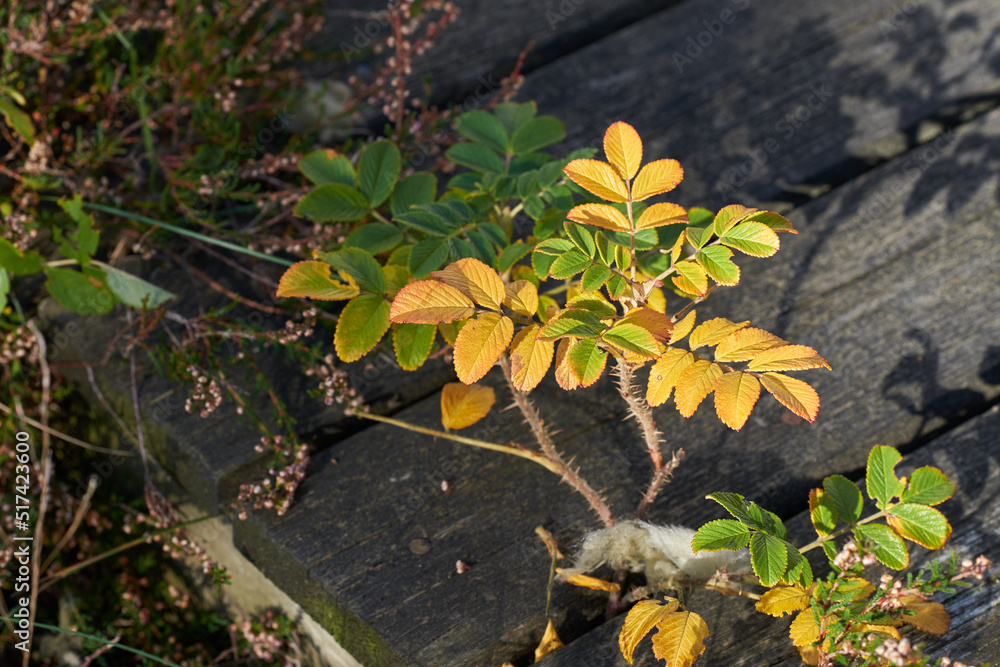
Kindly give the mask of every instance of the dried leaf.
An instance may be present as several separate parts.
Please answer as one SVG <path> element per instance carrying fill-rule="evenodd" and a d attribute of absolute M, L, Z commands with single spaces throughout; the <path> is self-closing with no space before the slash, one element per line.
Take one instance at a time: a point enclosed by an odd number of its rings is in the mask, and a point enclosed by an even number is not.
<path fill-rule="evenodd" d="M 511 345 L 510 359 L 511 363 L 511 381 L 515 388 L 523 392 L 530 392 L 541 381 L 552 362 L 555 346 L 555 342 L 537 339 L 537 335 L 540 329 L 539 325 L 533 324 L 521 330 L 515 337 Z"/>
<path fill-rule="evenodd" d="M 754 376 L 738 371 L 724 373 L 715 386 L 715 406 L 718 417 L 721 421 L 734 430 L 740 430 L 745 423 L 760 395 L 760 384 Z"/>
<path fill-rule="evenodd" d="M 646 164 L 639 173 L 632 185 L 631 191 L 632 199 L 639 201 L 655 195 L 664 193 L 674 189 L 683 179 L 684 173 L 679 161 L 671 159 L 663 159 Z"/>
<path fill-rule="evenodd" d="M 629 663 L 633 665 L 633 656 L 636 647 L 650 631 L 668 615 L 676 610 L 679 606 L 679 602 L 672 598 L 667 598 L 667 605 L 653 600 L 644 600 L 639 602 L 631 608 L 627 615 L 619 635 L 619 646 L 623 656 Z"/>
<path fill-rule="evenodd" d="M 950 617 L 941 603 L 924 600 L 916 596 L 901 597 L 901 601 L 906 609 L 916 613 L 912 615 L 901 616 L 902 621 L 930 634 L 941 635 L 946 633 L 950 625 Z"/>
<path fill-rule="evenodd" d="M 464 258 L 450 264 L 443 269 L 432 272 L 431 276 L 457 289 L 478 304 L 492 310 L 499 311 L 505 297 L 505 288 L 500 276 L 492 269 L 478 259 L 470 258 Z"/>
<path fill-rule="evenodd" d="M 628 200 L 628 193 L 624 182 L 610 165 L 601 161 L 590 159 L 577 159 L 570 162 L 563 170 L 567 177 L 586 190 L 597 196 L 610 201 L 624 203 Z"/>
<path fill-rule="evenodd" d="M 710 634 L 707 625 L 700 616 L 692 612 L 673 612 L 657 625 L 658 632 L 652 637 L 654 656 L 658 659 L 666 661 L 667 667 L 690 667 L 699 655 L 705 651 L 703 640 Z"/>
<path fill-rule="evenodd" d="M 441 397 L 441 417 L 442 425 L 447 429 L 461 429 L 470 426 L 486 416 L 495 402 L 495 391 L 490 387 L 479 385 L 467 385 L 460 383 L 448 383 L 443 387 Z"/>
<path fill-rule="evenodd" d="M 390 311 L 390 321 L 398 323 L 408 322 L 436 324 L 451 322 L 469 317 L 475 313 L 474 304 L 469 298 L 453 287 L 433 280 L 424 280 L 411 283 L 400 289 L 392 303 Z"/>
<path fill-rule="evenodd" d="M 562 389 L 569 391 L 578 388 L 580 384 L 569 363 L 569 353 L 576 341 L 575 337 L 567 337 L 560 340 L 555 355 L 555 369 L 554 373 L 557 382 Z"/>
<path fill-rule="evenodd" d="M 553 621 L 549 619 L 547 627 L 542 639 L 535 651 L 535 662 L 540 660 L 551 653 L 564 646 L 563 642 L 559 638 L 556 632 Z"/>
<path fill-rule="evenodd" d="M 760 376 L 760 380 L 766 390 L 772 394 L 777 400 L 794 413 L 811 422 L 815 421 L 820 404 L 819 398 L 815 391 L 809 384 L 786 375 L 768 372 Z"/>
<path fill-rule="evenodd" d="M 471 384 L 479 380 L 497 361 L 510 343 L 513 337 L 513 322 L 508 317 L 493 313 L 484 313 L 474 320 L 466 324 L 457 336 L 454 348 L 454 365 L 459 378 L 464 384 Z"/>
<path fill-rule="evenodd" d="M 780 617 L 787 613 L 809 608 L 812 589 L 804 589 L 798 586 L 778 587 L 766 592 L 756 604 L 756 610 L 774 617 Z"/>

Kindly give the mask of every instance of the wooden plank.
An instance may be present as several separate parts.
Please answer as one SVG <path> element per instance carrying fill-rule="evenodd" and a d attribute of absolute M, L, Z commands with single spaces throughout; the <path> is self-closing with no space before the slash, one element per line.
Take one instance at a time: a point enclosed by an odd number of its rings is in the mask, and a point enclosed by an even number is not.
<path fill-rule="evenodd" d="M 787 516 L 800 508 L 802 495 L 827 473 L 861 470 L 871 444 L 910 446 L 985 408 L 1000 396 L 996 331 L 1000 321 L 1000 210 L 996 200 L 997 174 L 984 174 L 979 182 L 951 178 L 965 158 L 987 162 L 1000 145 L 1000 110 L 962 127 L 926 170 L 913 170 L 906 155 L 803 207 L 793 215 L 802 233 L 788 238 L 773 270 L 759 272 L 748 262 L 743 287 L 725 292 L 704 312 L 751 318 L 797 342 L 815 345 L 832 363 L 836 372 L 810 374 L 825 402 L 816 425 L 786 423 L 779 405 L 767 398 L 741 433 L 727 431 L 706 408 L 688 421 L 676 417 L 671 406 L 656 412 L 671 446 L 683 446 L 689 456 L 651 514 L 653 520 L 696 525 L 718 516 L 719 508 L 701 498 L 712 490 L 738 490 Z M 490 664 L 528 653 L 540 636 L 547 562 L 532 528 L 547 524 L 566 546 L 595 524 L 584 505 L 539 468 L 492 454 L 473 454 L 381 425 L 336 446 L 337 467 L 321 461 L 307 482 L 300 504 L 282 519 L 260 515 L 237 527 L 239 545 L 283 588 L 301 591 L 300 601 L 312 614 L 336 627 L 363 619 L 383 643 L 398 651 L 398 664 Z M 649 472 L 632 424 L 619 422 L 618 401 L 606 385 L 567 397 L 550 386 L 533 395 L 553 427 L 565 429 L 563 446 L 622 513 L 635 503 Z M 566 640 L 582 634 L 601 617 L 600 597 L 560 587 L 556 593 L 556 616 Z M 401 417 L 432 427 L 439 417 L 436 397 L 403 412 Z M 504 411 L 485 439 L 502 442 L 525 435 Z M 342 631 L 337 640 L 364 660 L 372 635 L 360 640 Z M 430 539 L 432 550 L 419 556 L 408 547 L 415 538 Z M 877 232 L 864 216 L 874 202 L 881 206 Z M 460 558 L 475 565 L 466 575 L 456 576 L 453 563 Z M 443 475 L 452 484 L 452 496 L 435 490 Z M 928 202 L 922 194 L 929 189 L 939 194 Z"/>
<path fill-rule="evenodd" d="M 940 130 L 941 122 L 956 122 L 997 103 L 997 59 L 989 57 L 991 37 L 1000 26 L 1000 6 L 990 0 L 931 1 L 904 4 L 896 0 L 857 0 L 835 4 L 778 0 L 711 0 L 684 3 L 632 26 L 529 75 L 518 99 L 536 99 L 542 112 L 558 115 L 567 124 L 570 147 L 600 146 L 604 129 L 616 119 L 633 123 L 646 143 L 646 158 L 677 157 L 686 169 L 686 179 L 676 192 L 678 204 L 718 207 L 733 202 L 802 200 L 802 185 L 838 184 L 878 162 L 901 153 Z"/>
<path fill-rule="evenodd" d="M 903 475 L 922 465 L 933 465 L 943 470 L 958 486 L 957 496 L 940 506 L 955 530 L 943 552 L 933 552 L 911 545 L 912 567 L 908 570 L 915 572 L 927 563 L 948 558 L 953 551 L 960 559 L 984 554 L 996 564 L 1000 558 L 1000 458 L 997 447 L 997 435 L 1000 431 L 1000 407 L 995 406 L 986 413 L 971 420 L 905 457 L 897 470 Z M 790 667 L 803 664 L 787 636 L 789 620 L 779 621 L 755 612 L 752 602 L 718 596 L 699 591 L 691 599 L 689 607 L 705 617 L 712 634 L 706 642 L 707 651 L 698 661 L 699 665 L 767 666 L 778 665 Z M 1000 598 L 995 566 L 987 580 L 971 589 L 961 589 L 954 595 L 937 598 L 944 603 L 952 619 L 949 633 L 939 637 L 912 632 L 904 633 L 912 639 L 926 642 L 926 654 L 939 657 L 945 655 L 968 664 L 992 663 L 1000 660 L 1000 644 L 993 630 L 1000 621 Z M 623 617 L 602 626 L 539 663 L 547 667 L 624 667 L 628 664 L 618 652 L 617 639 Z M 786 522 L 791 534 L 798 533 L 800 544 L 815 537 L 806 511 Z M 654 660 L 648 639 L 637 649 L 635 667 L 651 667 L 662 664 Z"/>

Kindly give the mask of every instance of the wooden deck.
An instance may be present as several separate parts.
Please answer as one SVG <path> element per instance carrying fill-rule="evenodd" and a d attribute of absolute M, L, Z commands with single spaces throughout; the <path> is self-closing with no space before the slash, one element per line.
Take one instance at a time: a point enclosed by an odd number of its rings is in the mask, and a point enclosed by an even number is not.
<path fill-rule="evenodd" d="M 959 496 L 941 507 L 955 528 L 953 547 L 962 557 L 983 553 L 1000 562 L 1000 91 L 1000 5 L 993 0 L 877 0 L 823 3 L 789 0 L 458 2 L 465 12 L 424 68 L 439 80 L 438 95 L 462 103 L 483 76 L 502 75 L 529 38 L 538 43 L 519 100 L 537 99 L 540 110 L 566 121 L 569 148 L 599 145 L 604 127 L 618 119 L 634 124 L 645 141 L 647 158 L 679 158 L 687 175 L 676 197 L 683 205 L 766 204 L 788 212 L 798 231 L 773 259 L 745 261 L 741 286 L 719 291 L 699 311 L 743 319 L 822 352 L 835 370 L 813 377 L 823 402 L 816 425 L 787 423 L 780 405 L 764 400 L 742 432 L 730 432 L 705 410 L 686 421 L 671 406 L 656 411 L 669 446 L 684 446 L 688 457 L 651 512 L 651 521 L 697 526 L 722 512 L 702 496 L 717 489 L 739 492 L 778 512 L 803 539 L 810 528 L 802 514 L 808 490 L 832 472 L 858 477 L 872 444 L 894 445 L 906 453 L 904 470 L 932 462 L 959 482 Z M 260 512 L 235 525 L 236 546 L 366 665 L 525 666 L 543 631 L 548 559 L 533 529 L 544 524 L 569 551 L 595 522 L 583 503 L 541 469 L 510 457 L 463 448 L 385 426 L 358 423 L 305 397 L 305 382 L 291 374 L 284 389 L 314 446 L 313 465 L 292 509 L 283 518 Z M 225 511 L 239 483 L 264 465 L 252 448 L 257 438 L 228 411 L 204 421 L 183 413 L 183 401 L 150 371 L 140 388 L 157 458 L 206 511 Z M 567 396 L 548 379 L 533 395 L 561 443 L 620 513 L 633 506 L 649 473 L 647 458 L 608 381 Z M 712 628 L 701 665 L 797 664 L 784 624 L 763 618 L 745 601 L 698 594 L 690 602 Z M 540 664 L 562 667 L 625 665 L 615 644 L 621 618 L 605 623 L 603 595 L 559 585 L 552 601 L 559 635 L 569 644 Z M 439 387 L 453 375 L 440 360 L 411 375 L 379 360 L 352 367 L 352 375 L 376 409 L 429 427 L 439 423 Z M 946 602 L 954 620 L 950 634 L 928 640 L 928 650 L 972 663 L 1000 660 L 1000 592 L 994 580 Z M 100 358 L 115 329 L 111 321 L 94 318 L 62 347 L 60 360 Z M 486 420 L 479 436 L 494 441 L 527 440 L 520 419 L 508 410 Z M 111 396 L 125 376 L 112 367 L 98 378 Z M 648 643 L 637 652 L 637 664 L 654 665 Z M 73 320 L 53 314 L 52 328 L 68 327 Z M 242 285 L 249 297 L 265 301 L 270 297 Z M 473 566 L 458 576 L 457 559 Z"/>

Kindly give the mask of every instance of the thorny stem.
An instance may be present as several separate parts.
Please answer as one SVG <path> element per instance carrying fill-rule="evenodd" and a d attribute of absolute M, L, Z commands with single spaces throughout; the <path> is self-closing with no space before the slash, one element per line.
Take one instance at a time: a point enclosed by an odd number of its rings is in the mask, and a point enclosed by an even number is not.
<path fill-rule="evenodd" d="M 561 475 L 562 479 L 585 498 L 606 527 L 612 527 L 615 523 L 614 517 L 603 499 L 576 470 L 562 458 L 551 439 L 538 412 L 524 393 L 515 388 L 512 381 L 510 359 L 505 352 L 498 360 L 515 402 L 531 429 L 544 455 L 557 469 L 552 471 Z"/>

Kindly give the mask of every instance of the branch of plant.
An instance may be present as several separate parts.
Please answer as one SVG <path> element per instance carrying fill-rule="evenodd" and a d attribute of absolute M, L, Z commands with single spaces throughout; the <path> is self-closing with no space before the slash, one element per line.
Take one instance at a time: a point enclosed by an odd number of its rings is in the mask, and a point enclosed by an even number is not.
<path fill-rule="evenodd" d="M 92 498 L 98 487 L 98 479 L 96 475 L 91 475 L 88 481 L 87 489 L 69 527 L 54 547 L 52 552 L 40 567 L 42 571 L 46 570 L 56 558 L 62 549 L 70 540 L 78 529 L 90 505 Z"/>
<path fill-rule="evenodd" d="M 64 441 L 91 451 L 102 453 L 119 455 L 132 456 L 132 452 L 101 447 L 83 441 L 55 429 L 26 416 L 20 417 L 25 423 Z M 7 405 L 0 403 L 0 411 L 7 415 L 14 414 L 14 411 Z"/>

